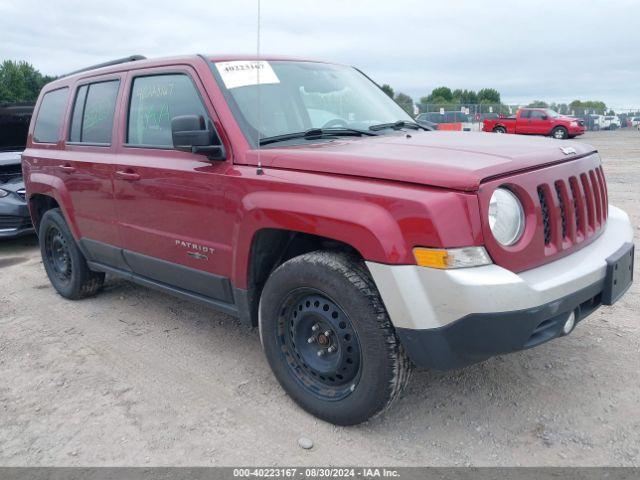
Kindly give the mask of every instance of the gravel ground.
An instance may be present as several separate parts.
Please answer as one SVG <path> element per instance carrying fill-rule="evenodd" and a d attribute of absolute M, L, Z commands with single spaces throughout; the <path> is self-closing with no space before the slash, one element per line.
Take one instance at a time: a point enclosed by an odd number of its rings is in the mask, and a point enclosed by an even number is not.
<path fill-rule="evenodd" d="M 320 465 L 640 465 L 640 281 L 614 308 L 602 308 L 569 335 L 529 351 L 496 358 L 463 370 L 446 373 L 417 371 L 403 397 L 387 414 L 358 427 L 339 428 L 320 421 L 300 410 L 283 392 L 272 375 L 261 352 L 257 331 L 242 327 L 226 315 L 112 278 L 102 295 L 75 303 L 55 295 L 44 273 L 35 238 L 0 242 L 0 465 L 281 465 L 285 464 Z M 635 226 L 640 225 L 640 131 L 592 132 L 577 141 L 594 143 L 602 154 L 612 202 L 629 212 Z M 302 449 L 297 442 L 303 436 L 313 440 L 313 449 Z"/>

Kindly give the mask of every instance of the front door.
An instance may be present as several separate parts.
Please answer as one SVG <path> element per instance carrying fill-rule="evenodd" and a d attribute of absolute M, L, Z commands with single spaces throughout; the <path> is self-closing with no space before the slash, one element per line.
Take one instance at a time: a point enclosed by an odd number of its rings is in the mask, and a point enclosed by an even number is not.
<path fill-rule="evenodd" d="M 132 72 L 127 80 L 130 97 L 124 105 L 123 118 L 127 118 L 124 132 L 124 144 L 118 152 L 116 170 L 114 174 L 114 189 L 125 260 L 134 273 L 152 280 L 230 304 L 233 300 L 229 280 L 233 209 L 225 208 L 225 173 L 231 166 L 230 161 L 212 161 L 201 155 L 174 150 L 171 132 L 171 118 L 183 115 L 200 115 L 207 119 L 213 119 L 213 109 L 195 72 L 186 66 L 170 70 L 162 69 L 150 69 Z"/>
<path fill-rule="evenodd" d="M 549 134 L 549 127 L 550 123 L 547 115 L 545 111 L 539 110 L 532 110 L 530 113 L 530 131 L 534 134 L 545 135 Z"/>

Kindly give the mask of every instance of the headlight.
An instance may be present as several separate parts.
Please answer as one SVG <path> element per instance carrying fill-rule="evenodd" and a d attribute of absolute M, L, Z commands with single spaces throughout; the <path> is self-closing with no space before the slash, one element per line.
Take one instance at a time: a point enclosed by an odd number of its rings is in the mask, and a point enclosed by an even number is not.
<path fill-rule="evenodd" d="M 489 224 L 491 230 L 496 240 L 501 244 L 505 246 L 510 246 L 517 242 L 521 237 L 524 231 L 525 222 L 523 206 L 516 196 L 508 189 L 502 187 L 495 190 L 490 200 L 488 216 Z"/>
<path fill-rule="evenodd" d="M 0 190 L 0 198 L 3 198 L 9 195 L 9 192 L 5 190 L 1 189 Z"/>
<path fill-rule="evenodd" d="M 569 126 L 576 127 L 579 125 L 577 121 L 573 121 L 569 124 L 571 125 Z"/>

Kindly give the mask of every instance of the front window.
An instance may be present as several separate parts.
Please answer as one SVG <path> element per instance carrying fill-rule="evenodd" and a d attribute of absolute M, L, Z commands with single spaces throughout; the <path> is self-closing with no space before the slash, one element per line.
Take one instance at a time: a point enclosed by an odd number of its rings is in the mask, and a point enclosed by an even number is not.
<path fill-rule="evenodd" d="M 389 124 L 400 122 L 414 123 L 412 118 L 369 79 L 354 68 L 332 64 L 298 61 L 233 61 L 214 63 L 212 69 L 238 121 L 250 143 L 255 144 L 261 139 L 307 131 L 311 129 L 350 129 L 367 130 L 374 125 Z M 260 70 L 260 85 L 256 82 Z"/>
<path fill-rule="evenodd" d="M 173 145 L 171 126 L 171 120 L 175 117 L 185 115 L 197 115 L 204 118 L 208 116 L 197 89 L 190 77 L 185 74 L 164 74 L 136 77 L 133 83 L 129 106 L 127 137 L 127 145 L 132 146 L 137 146 L 170 149 Z"/>

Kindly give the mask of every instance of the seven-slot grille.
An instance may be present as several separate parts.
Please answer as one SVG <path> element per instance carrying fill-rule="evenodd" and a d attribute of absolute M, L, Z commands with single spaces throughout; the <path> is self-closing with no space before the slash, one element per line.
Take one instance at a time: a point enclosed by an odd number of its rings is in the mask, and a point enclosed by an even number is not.
<path fill-rule="evenodd" d="M 559 250 L 581 242 L 599 232 L 606 222 L 608 211 L 608 198 L 605 180 L 601 165 L 594 169 L 585 172 L 565 179 L 556 180 L 553 184 L 545 183 L 537 187 L 538 197 L 540 202 L 545 246 L 554 245 Z"/>

